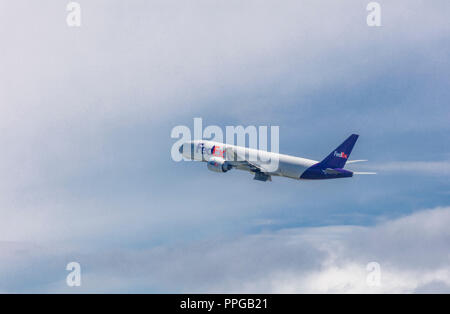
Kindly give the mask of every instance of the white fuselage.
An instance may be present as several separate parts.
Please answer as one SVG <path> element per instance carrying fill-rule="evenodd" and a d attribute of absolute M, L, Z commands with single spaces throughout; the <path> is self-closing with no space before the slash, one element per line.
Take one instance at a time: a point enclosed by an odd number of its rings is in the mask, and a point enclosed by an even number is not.
<path fill-rule="evenodd" d="M 277 164 L 275 168 L 271 167 L 266 173 L 270 175 L 287 177 L 299 180 L 304 171 L 318 162 L 318 161 L 287 155 L 270 152 L 232 145 L 217 142 L 201 140 L 197 140 L 183 144 L 183 149 L 182 154 L 185 158 L 193 160 L 207 162 L 213 157 L 226 159 L 230 158 L 229 154 L 232 152 L 240 156 L 259 156 L 263 158 L 263 160 L 276 160 Z M 237 162 L 234 167 L 241 170 L 252 171 L 244 165 L 240 166 Z M 264 162 L 261 162 L 256 159 L 252 163 L 265 168 Z"/>

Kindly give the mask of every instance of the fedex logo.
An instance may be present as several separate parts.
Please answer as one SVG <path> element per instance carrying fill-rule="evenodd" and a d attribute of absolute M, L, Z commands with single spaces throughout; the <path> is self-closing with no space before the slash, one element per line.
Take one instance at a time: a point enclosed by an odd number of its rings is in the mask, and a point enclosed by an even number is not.
<path fill-rule="evenodd" d="M 199 143 L 198 145 L 197 143 L 196 152 L 197 153 L 199 153 L 199 150 L 203 156 L 203 153 L 204 155 L 205 149 L 204 143 Z"/>
<path fill-rule="evenodd" d="M 348 155 L 343 152 L 338 153 L 336 150 L 334 153 L 335 158 L 336 157 L 338 157 L 347 159 L 348 157 Z"/>
<path fill-rule="evenodd" d="M 211 149 L 207 149 L 204 144 L 205 143 L 199 143 L 196 148 L 196 153 L 199 153 L 199 151 L 202 155 L 206 155 L 205 154 L 214 156 L 224 158 L 226 150 L 221 148 L 220 146 L 214 145 Z"/>
<path fill-rule="evenodd" d="M 225 158 L 224 153 L 225 155 L 226 150 L 221 148 L 220 146 L 215 145 L 211 150 L 211 154 L 214 156 L 218 157 Z"/>

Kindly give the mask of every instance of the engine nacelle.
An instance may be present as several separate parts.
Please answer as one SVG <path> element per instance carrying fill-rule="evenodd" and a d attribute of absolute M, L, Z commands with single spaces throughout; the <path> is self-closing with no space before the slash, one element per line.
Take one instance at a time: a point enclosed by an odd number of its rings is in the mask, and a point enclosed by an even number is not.
<path fill-rule="evenodd" d="M 207 163 L 207 168 L 212 171 L 217 172 L 222 172 L 220 173 L 226 172 L 231 169 L 231 165 L 226 161 L 222 158 L 218 157 L 212 157 Z"/>

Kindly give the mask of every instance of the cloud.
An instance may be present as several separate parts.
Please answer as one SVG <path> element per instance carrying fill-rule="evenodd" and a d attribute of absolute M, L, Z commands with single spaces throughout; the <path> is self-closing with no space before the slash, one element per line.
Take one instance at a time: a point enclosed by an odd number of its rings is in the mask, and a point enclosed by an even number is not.
<path fill-rule="evenodd" d="M 396 173 L 400 172 L 403 173 L 427 175 L 438 176 L 446 176 L 450 175 L 450 161 L 392 161 L 394 162 L 376 163 L 365 166 L 365 168 L 379 171 L 381 173 Z"/>
<path fill-rule="evenodd" d="M 10 287 L 11 279 L 1 283 L 0 290 L 24 291 L 45 290 L 51 292 L 123 292 L 127 291 L 148 292 L 220 292 L 303 293 L 307 292 L 330 293 L 400 293 L 423 292 L 450 292 L 450 255 L 448 249 L 449 237 L 450 207 L 442 207 L 419 212 L 396 219 L 386 221 L 372 227 L 344 226 L 288 229 L 217 240 L 203 241 L 175 246 L 161 246 L 149 249 L 121 250 L 98 252 L 73 252 L 56 253 L 43 248 L 30 248 L 22 244 L 0 246 L 2 256 L 7 257 L 1 262 L 8 265 L 7 272 L 15 275 L 14 280 L 23 285 Z M 64 262 L 79 261 L 83 270 L 82 286 L 76 290 L 65 286 Z M 369 262 L 379 263 L 381 272 L 380 286 L 368 286 L 367 281 L 368 271 L 366 267 Z M 30 282 L 27 278 L 29 265 L 34 265 L 33 274 L 46 274 L 36 277 Z M 49 267 L 47 261 L 53 261 Z"/>
<path fill-rule="evenodd" d="M 132 6 L 118 1 L 82 1 L 82 28 L 67 28 L 65 2 L 45 1 L 17 1 L 0 4 L 2 39 L 0 85 L 0 174 L 0 241 L 12 241 L 1 249 L 7 256 L 0 265 L 4 290 L 60 291 L 64 285 L 64 263 L 78 257 L 87 266 L 84 287 L 90 291 L 155 289 L 184 290 L 248 291 L 253 287 L 266 291 L 291 290 L 324 290 L 322 278 L 334 278 L 337 288 L 342 278 L 363 276 L 366 260 L 354 258 L 348 264 L 336 266 L 330 256 L 339 253 L 311 240 L 325 232 L 342 239 L 341 246 L 351 246 L 345 232 L 359 233 L 359 227 L 270 230 L 300 226 L 355 223 L 366 224 L 386 215 L 387 219 L 415 210 L 448 203 L 448 198 L 440 190 L 448 191 L 448 183 L 407 180 L 400 177 L 388 181 L 381 175 L 369 179 L 360 177 L 351 181 L 302 184 L 275 179 L 272 185 L 259 185 L 246 173 L 228 173 L 226 177 L 210 173 L 200 164 L 174 164 L 170 159 L 170 129 L 177 124 L 190 124 L 193 117 L 202 116 L 206 124 L 264 124 L 281 125 L 282 152 L 318 159 L 326 155 L 347 133 L 359 131 L 362 136 L 353 154 L 356 158 L 414 155 L 421 160 L 435 160 L 448 136 L 448 90 L 447 86 L 449 26 L 445 0 L 424 6 L 423 1 L 382 1 L 383 27 L 374 30 L 365 24 L 366 8 L 358 1 L 341 2 L 261 1 L 198 1 L 195 6 L 174 1 L 133 1 Z M 417 170 L 416 175 L 443 172 L 448 175 L 447 165 L 432 165 L 427 171 Z M 409 171 L 422 164 L 395 164 L 385 171 Z M 421 288 L 445 287 L 440 282 L 420 283 Z M 204 239 L 221 237 L 225 240 L 204 243 Z M 304 275 L 311 283 L 291 279 Z M 363 282 L 356 284 L 348 291 L 364 288 Z M 91 253 L 103 249 L 106 257 Z M 110 253 L 111 247 L 127 248 Z M 390 270 L 381 260 L 384 274 Z"/>
<path fill-rule="evenodd" d="M 361 149 L 371 132 L 392 131 L 421 127 L 447 128 L 447 104 L 440 101 L 434 92 L 442 92 L 440 74 L 449 68 L 443 62 L 447 55 L 441 39 L 448 37 L 448 19 L 442 6 L 448 6 L 448 1 L 438 1 L 436 5 L 424 6 L 422 1 L 382 2 L 385 25 L 377 30 L 368 28 L 364 21 L 368 11 L 357 1 L 344 2 L 328 1 L 324 11 L 322 3 L 288 1 L 281 4 L 277 1 L 223 1 L 213 7 L 209 1 L 201 1 L 195 6 L 172 1 L 137 1 L 126 7 L 119 1 L 82 2 L 82 28 L 67 28 L 65 5 L 58 5 L 53 1 L 16 1 L 4 5 L 1 31 L 3 35 L 1 87 L 0 145 L 3 149 L 0 159 L 0 210 L 4 218 L 0 223 L 0 235 L 3 240 L 77 239 L 98 236 L 106 228 L 126 235 L 131 233 L 120 224 L 126 220 L 135 230 L 173 223 L 166 213 L 185 206 L 183 221 L 190 221 L 189 212 L 196 212 L 198 218 L 211 211 L 208 206 L 198 206 L 190 186 L 193 174 L 209 181 L 208 175 L 176 166 L 169 161 L 170 129 L 179 123 L 190 125 L 193 116 L 205 116 L 205 124 L 280 124 L 283 152 L 319 159 L 340 141 L 346 133 L 363 128 L 365 132 L 355 150 Z M 234 180 L 226 179 L 220 186 L 244 198 L 245 193 L 233 190 Z M 276 207 L 291 206 L 292 196 L 283 205 L 274 197 L 266 202 Z M 253 206 L 253 201 L 233 205 L 236 213 Z M 407 102 L 419 91 L 428 104 Z M 183 203 L 170 200 L 170 192 L 176 193 Z M 298 192 L 288 187 L 276 193 Z M 213 202 L 216 195 L 206 196 L 205 202 Z M 251 186 L 246 193 L 256 193 L 259 189 Z M 420 27 L 410 28 L 410 19 Z M 427 113 L 432 119 L 424 119 L 423 107 Z M 387 103 L 378 98 L 388 94 Z M 180 183 L 174 191 L 174 178 Z M 432 103 L 428 102 L 428 94 L 433 94 Z M 393 104 L 400 97 L 401 104 Z"/>

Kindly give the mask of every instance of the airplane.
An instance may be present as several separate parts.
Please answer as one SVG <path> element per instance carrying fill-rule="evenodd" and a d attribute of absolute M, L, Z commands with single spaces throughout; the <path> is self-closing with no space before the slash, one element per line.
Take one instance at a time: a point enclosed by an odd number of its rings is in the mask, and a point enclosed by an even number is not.
<path fill-rule="evenodd" d="M 254 180 L 263 181 L 272 181 L 272 176 L 276 176 L 285 177 L 298 180 L 319 180 L 328 179 L 347 178 L 351 177 L 355 174 L 377 174 L 373 172 L 355 172 L 350 170 L 344 169 L 345 164 L 367 161 L 367 160 L 347 160 L 359 136 L 358 134 L 352 134 L 340 145 L 321 161 L 314 160 L 248 148 L 206 140 L 195 140 L 184 143 L 180 146 L 179 151 L 186 159 L 197 161 L 207 162 L 207 168 L 212 171 L 220 173 L 225 173 L 232 169 L 244 170 L 254 174 Z M 278 161 L 275 169 L 271 169 L 257 158 L 250 158 L 249 156 L 256 156 L 263 157 L 266 161 L 270 158 Z"/>

